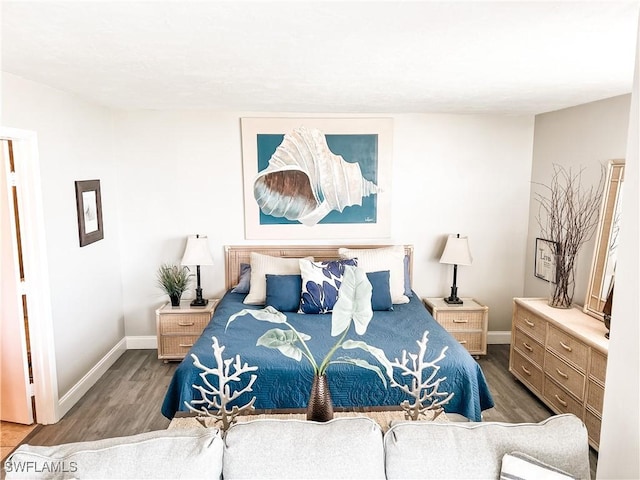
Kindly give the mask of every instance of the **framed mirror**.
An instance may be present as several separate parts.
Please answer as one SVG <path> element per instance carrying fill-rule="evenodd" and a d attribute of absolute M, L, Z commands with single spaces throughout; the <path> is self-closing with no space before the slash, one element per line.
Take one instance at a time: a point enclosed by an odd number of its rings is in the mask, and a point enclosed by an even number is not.
<path fill-rule="evenodd" d="M 584 308 L 584 312 L 603 320 L 603 311 L 607 302 L 607 298 L 613 295 L 615 276 L 616 257 L 618 242 L 618 235 L 622 213 L 620 206 L 622 196 L 624 172 L 624 160 L 610 160 L 607 169 L 607 177 L 603 194 L 598 227 L 596 234 L 596 241 L 590 277 Z"/>

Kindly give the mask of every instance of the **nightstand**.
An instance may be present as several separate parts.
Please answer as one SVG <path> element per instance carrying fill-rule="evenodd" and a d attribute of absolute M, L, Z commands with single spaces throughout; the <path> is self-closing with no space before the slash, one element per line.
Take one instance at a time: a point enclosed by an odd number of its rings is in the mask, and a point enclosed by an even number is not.
<path fill-rule="evenodd" d="M 450 305 L 445 302 L 443 298 L 424 298 L 423 301 L 435 320 L 441 325 L 474 356 L 482 355 L 486 355 L 487 347 L 488 315 L 488 307 L 471 298 L 462 298 L 463 305 Z"/>
<path fill-rule="evenodd" d="M 179 307 L 173 307 L 168 303 L 156 310 L 156 317 L 158 352 L 158 357 L 166 363 L 170 360 L 182 360 L 208 324 L 219 300 L 211 298 L 205 307 L 191 307 L 188 300 L 181 303 Z"/>

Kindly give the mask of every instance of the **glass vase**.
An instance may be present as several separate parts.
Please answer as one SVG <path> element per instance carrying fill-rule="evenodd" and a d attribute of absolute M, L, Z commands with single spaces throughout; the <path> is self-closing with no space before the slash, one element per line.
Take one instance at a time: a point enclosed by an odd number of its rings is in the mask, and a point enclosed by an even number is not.
<path fill-rule="evenodd" d="M 576 255 L 562 255 L 556 254 L 554 257 L 554 272 L 551 280 L 549 284 L 550 289 L 548 302 L 551 307 L 567 309 L 571 308 L 575 290 L 575 279 L 576 259 Z"/>

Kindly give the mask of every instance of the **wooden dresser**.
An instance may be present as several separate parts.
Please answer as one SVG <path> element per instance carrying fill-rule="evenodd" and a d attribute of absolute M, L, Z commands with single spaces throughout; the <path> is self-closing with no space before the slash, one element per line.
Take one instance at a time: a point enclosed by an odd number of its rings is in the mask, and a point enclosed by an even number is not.
<path fill-rule="evenodd" d="M 607 330 L 602 322 L 586 314 L 578 307 L 567 309 L 558 309 L 548 306 L 547 299 L 535 298 L 514 298 L 512 332 L 509 370 L 514 376 L 522 382 L 550 408 L 557 413 L 573 413 L 583 420 L 588 430 L 590 445 L 597 450 L 599 443 L 608 349 L 608 340 L 604 336 Z"/>
<path fill-rule="evenodd" d="M 206 307 L 191 307 L 188 301 L 181 302 L 180 307 L 173 307 L 168 303 L 156 310 L 156 317 L 158 352 L 158 357 L 166 363 L 170 360 L 182 360 L 208 324 L 217 305 L 219 299 L 210 299 Z"/>

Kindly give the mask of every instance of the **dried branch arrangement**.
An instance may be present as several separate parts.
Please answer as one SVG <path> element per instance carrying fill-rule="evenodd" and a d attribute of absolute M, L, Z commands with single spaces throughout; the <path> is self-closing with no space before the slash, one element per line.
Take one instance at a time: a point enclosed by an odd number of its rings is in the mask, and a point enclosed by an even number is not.
<path fill-rule="evenodd" d="M 583 167 L 577 173 L 558 165 L 554 165 L 552 178 L 549 185 L 540 184 L 544 191 L 540 193 L 534 193 L 539 205 L 537 220 L 542 237 L 553 242 L 552 248 L 555 259 L 555 273 L 549 303 L 552 307 L 569 308 L 573 300 L 574 288 L 575 261 L 580 247 L 591 239 L 597 225 L 605 177 L 605 168 L 602 166 L 599 184 L 595 186 L 585 187 L 582 181 Z"/>
<path fill-rule="evenodd" d="M 455 393 L 439 392 L 440 385 L 447 377 L 436 378 L 440 368 L 438 364 L 446 355 L 447 346 L 443 347 L 442 351 L 436 359 L 429 361 L 425 360 L 428 341 L 428 331 L 425 331 L 421 340 L 416 342 L 420 348 L 417 354 L 409 353 L 405 350 L 402 351 L 401 361 L 397 358 L 390 363 L 391 367 L 399 369 L 402 376 L 411 376 L 410 385 L 400 384 L 394 379 L 393 375 L 389 375 L 390 385 L 400 389 L 410 396 L 412 400 L 404 400 L 400 405 L 404 411 L 406 420 L 418 420 L 422 418 L 435 419 L 444 411 L 443 406 L 449 402 Z M 428 416 L 426 412 L 431 412 L 433 416 Z"/>
<path fill-rule="evenodd" d="M 232 359 L 223 359 L 222 354 L 226 347 L 220 346 L 217 338 L 212 336 L 212 346 L 217 366 L 212 368 L 203 365 L 195 354 L 191 354 L 195 366 L 202 371 L 199 375 L 205 386 L 191 385 L 200 392 L 201 398 L 192 400 L 184 403 L 190 411 L 202 414 L 203 416 L 215 418 L 216 423 L 220 424 L 222 431 L 226 431 L 236 420 L 238 415 L 248 413 L 254 410 L 255 395 L 246 405 L 228 408 L 229 404 L 243 394 L 251 391 L 257 375 L 251 373 L 247 386 L 232 390 L 231 382 L 234 386 L 241 385 L 242 375 L 259 370 L 258 367 L 250 366 L 246 363 L 242 363 L 238 354 Z M 213 377 L 216 381 L 210 381 L 209 376 Z"/>

